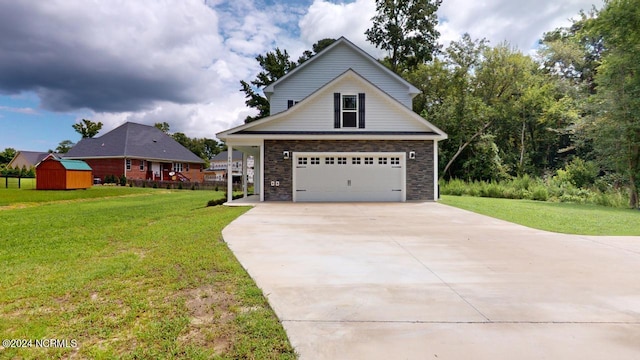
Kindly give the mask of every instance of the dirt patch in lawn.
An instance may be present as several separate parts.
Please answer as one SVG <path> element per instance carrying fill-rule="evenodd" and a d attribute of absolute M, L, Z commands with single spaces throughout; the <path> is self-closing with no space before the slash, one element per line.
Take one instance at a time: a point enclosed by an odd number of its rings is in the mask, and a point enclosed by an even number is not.
<path fill-rule="evenodd" d="M 237 312 L 237 302 L 232 295 L 214 288 L 212 285 L 184 291 L 183 295 L 186 299 L 185 304 L 189 312 L 190 322 L 183 334 L 179 337 L 179 341 L 204 347 L 212 350 L 216 353 L 225 353 L 230 349 L 233 344 L 236 334 L 234 330 L 236 327 L 228 323 L 234 322 Z"/>

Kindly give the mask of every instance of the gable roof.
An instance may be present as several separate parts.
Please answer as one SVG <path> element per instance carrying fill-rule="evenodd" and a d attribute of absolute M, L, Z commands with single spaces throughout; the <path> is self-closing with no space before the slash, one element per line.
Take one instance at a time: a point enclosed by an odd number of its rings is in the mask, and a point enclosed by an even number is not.
<path fill-rule="evenodd" d="M 58 160 L 65 169 L 70 170 L 92 171 L 92 168 L 85 162 L 80 160 L 58 159 Z"/>
<path fill-rule="evenodd" d="M 19 167 L 25 166 L 29 167 L 34 166 L 37 164 L 49 155 L 49 152 L 22 151 L 18 151 L 14 157 L 9 163 L 8 166 L 14 167 L 18 166 Z"/>
<path fill-rule="evenodd" d="M 65 154 L 64 158 L 70 159 L 123 158 L 139 158 L 149 160 L 176 162 L 205 163 L 205 161 L 180 144 L 171 137 L 155 127 L 131 122 L 127 122 L 100 137 L 83 139 Z"/>
<path fill-rule="evenodd" d="M 400 102 L 366 79 L 352 69 L 349 69 L 320 88 L 311 94 L 294 106 L 284 111 L 268 117 L 232 128 L 217 134 L 217 137 L 224 140 L 229 137 L 242 137 L 254 135 L 258 135 L 265 138 L 278 138 L 301 137 L 312 136 L 318 138 L 329 136 L 336 136 L 344 139 L 351 138 L 357 138 L 365 136 L 372 137 L 391 137 L 395 136 L 400 137 L 427 137 L 435 139 L 443 140 L 447 138 L 447 134 L 443 131 L 400 103 Z M 351 77 L 360 81 L 370 89 L 377 92 L 383 98 L 395 105 L 398 111 L 406 115 L 406 118 L 416 122 L 424 128 L 424 132 L 410 132 L 412 133 L 393 131 L 366 131 L 360 130 L 346 131 L 342 129 L 336 129 L 332 131 L 320 132 L 308 132 L 303 131 L 299 132 L 282 132 L 260 131 L 257 129 L 271 122 L 286 118 L 301 110 L 316 98 L 320 96 L 329 88 L 347 77 Z"/>
<path fill-rule="evenodd" d="M 283 76 L 273 83 L 267 86 L 263 91 L 268 98 L 274 91 L 276 86 L 291 77 L 303 69 L 313 64 L 315 60 L 327 53 L 332 51 L 340 45 L 344 45 L 360 55 L 365 59 L 373 64 L 382 71 L 394 78 L 408 88 L 408 92 L 414 96 L 422 92 L 421 91 L 403 78 L 389 69 L 369 54 L 351 42 L 343 36 L 342 36 L 333 43 L 312 57 Z"/>
<path fill-rule="evenodd" d="M 210 162 L 222 161 L 227 162 L 228 160 L 228 151 L 223 151 L 221 152 L 210 159 Z M 242 152 L 238 150 L 234 150 L 233 149 L 232 156 L 233 161 L 242 160 L 243 156 Z"/>
<path fill-rule="evenodd" d="M 52 154 L 48 154 L 47 156 L 38 163 L 38 167 L 43 161 L 56 161 L 60 163 L 66 170 L 87 171 L 92 171 L 92 168 L 85 162 L 80 160 L 76 160 L 62 159 L 58 158 Z"/>

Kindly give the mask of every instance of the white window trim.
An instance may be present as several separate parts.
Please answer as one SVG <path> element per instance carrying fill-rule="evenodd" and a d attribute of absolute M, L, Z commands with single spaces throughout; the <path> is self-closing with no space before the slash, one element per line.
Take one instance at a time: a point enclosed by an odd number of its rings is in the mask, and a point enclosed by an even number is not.
<path fill-rule="evenodd" d="M 340 112 L 341 128 L 352 129 L 357 129 L 359 120 L 359 98 L 358 94 L 344 93 L 346 94 L 341 94 L 340 105 Z M 355 115 L 355 126 L 344 126 L 344 112 L 353 112 Z M 352 109 L 344 109 L 344 96 L 355 97 L 355 102 L 356 104 L 355 109 L 351 110 Z"/>

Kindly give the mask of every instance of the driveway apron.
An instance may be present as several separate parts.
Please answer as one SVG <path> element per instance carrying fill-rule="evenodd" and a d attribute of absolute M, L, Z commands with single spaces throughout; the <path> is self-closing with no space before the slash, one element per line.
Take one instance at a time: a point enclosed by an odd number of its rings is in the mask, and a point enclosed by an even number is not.
<path fill-rule="evenodd" d="M 240 262 L 262 290 L 279 318 L 301 359 L 640 359 L 640 237 L 599 237 L 556 234 L 532 229 L 436 203 L 355 203 L 343 204 L 261 203 L 223 229 L 223 237 Z"/>

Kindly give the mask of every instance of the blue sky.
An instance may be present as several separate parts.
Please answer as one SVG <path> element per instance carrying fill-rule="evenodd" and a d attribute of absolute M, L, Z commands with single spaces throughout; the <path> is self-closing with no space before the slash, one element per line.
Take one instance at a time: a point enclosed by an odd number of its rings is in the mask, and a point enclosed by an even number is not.
<path fill-rule="evenodd" d="M 124 0 L 26 0 L 22 1 L 0 1 L 0 79 L 0 150 L 10 147 L 20 150 L 44 151 L 55 148 L 63 140 L 79 141 L 79 136 L 71 126 L 84 118 L 104 122 L 103 134 L 127 121 L 149 124 L 167 121 L 173 131 L 181 131 L 192 137 L 215 137 L 215 133 L 238 124 L 253 110 L 245 108 L 243 95 L 239 90 L 239 80 L 251 80 L 259 70 L 254 57 L 278 47 L 288 50 L 294 60 L 320 38 L 344 36 L 378 58 L 384 54 L 365 41 L 364 33 L 375 11 L 375 0 L 330 1 L 322 0 L 233 0 L 128 1 Z M 507 0 L 444 0 L 439 10 L 441 42 L 445 44 L 468 32 L 474 38 L 488 38 L 493 45 L 505 40 L 528 52 L 544 32 L 568 24 L 568 19 L 577 15 L 579 10 L 602 5 L 602 0 L 543 0 L 526 2 Z"/>

